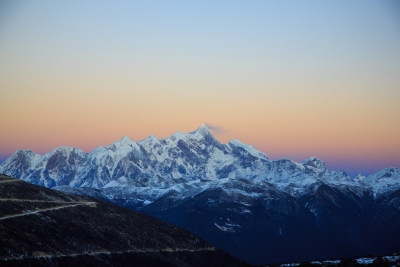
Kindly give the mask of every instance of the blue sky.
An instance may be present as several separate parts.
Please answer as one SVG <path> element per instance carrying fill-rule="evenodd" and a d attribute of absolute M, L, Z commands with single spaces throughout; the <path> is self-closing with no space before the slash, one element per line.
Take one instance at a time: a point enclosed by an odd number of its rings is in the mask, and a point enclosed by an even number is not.
<path fill-rule="evenodd" d="M 7 125 L 8 131 L 0 133 L 0 158 L 5 158 L 16 150 L 30 148 L 39 154 L 61 145 L 78 146 L 89 152 L 99 145 L 106 145 L 126 134 L 136 141 L 155 133 L 160 139 L 178 131 L 190 132 L 205 121 L 227 130 L 216 136 L 223 142 L 236 138 L 253 145 L 273 159 L 285 157 L 300 161 L 311 156 L 316 156 L 326 161 L 328 166 L 351 173 L 376 171 L 383 167 L 399 166 L 400 152 L 400 104 L 400 2 L 362 0 L 336 1 L 54 1 L 3 0 L 0 4 L 0 96 L 3 100 L 1 125 Z"/>

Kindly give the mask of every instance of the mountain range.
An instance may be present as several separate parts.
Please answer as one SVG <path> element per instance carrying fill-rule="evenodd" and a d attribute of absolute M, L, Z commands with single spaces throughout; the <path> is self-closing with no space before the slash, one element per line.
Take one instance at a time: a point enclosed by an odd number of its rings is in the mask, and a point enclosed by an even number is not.
<path fill-rule="evenodd" d="M 165 139 L 158 139 L 153 135 L 137 143 L 125 137 L 105 147 L 99 147 L 90 153 L 85 152 L 80 149 L 63 146 L 43 155 L 36 154 L 29 150 L 18 150 L 0 166 L 0 172 L 34 184 L 102 199 L 134 210 L 138 210 L 187 229 L 238 257 L 255 264 L 309 260 L 328 258 L 362 256 L 370 254 L 388 254 L 400 250 L 400 168 L 387 168 L 368 176 L 359 175 L 353 179 L 342 171 L 328 170 L 322 160 L 312 157 L 300 163 L 288 159 L 272 160 L 252 146 L 235 140 L 222 144 L 215 138 L 206 126 L 201 126 L 192 133 L 178 132 Z"/>

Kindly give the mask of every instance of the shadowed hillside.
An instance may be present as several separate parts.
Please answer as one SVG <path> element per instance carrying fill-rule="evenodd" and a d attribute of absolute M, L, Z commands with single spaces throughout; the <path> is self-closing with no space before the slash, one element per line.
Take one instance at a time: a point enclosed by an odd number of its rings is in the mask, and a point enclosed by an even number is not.
<path fill-rule="evenodd" d="M 20 265 L 72 266 L 76 265 L 93 266 L 161 266 L 237 266 L 241 262 L 194 235 L 180 228 L 161 221 L 146 215 L 90 198 L 60 192 L 26 183 L 20 180 L 0 174 L 0 265 Z"/>

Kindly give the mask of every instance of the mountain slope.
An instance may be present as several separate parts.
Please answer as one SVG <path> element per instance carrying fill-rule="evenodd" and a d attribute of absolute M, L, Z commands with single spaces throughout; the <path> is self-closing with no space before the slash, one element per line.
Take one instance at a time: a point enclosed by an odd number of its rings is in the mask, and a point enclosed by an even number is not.
<path fill-rule="evenodd" d="M 165 196 L 142 208 L 141 211 L 171 223 L 185 228 L 230 253 L 251 263 L 258 264 L 335 258 L 373 255 L 382 255 L 395 252 L 400 248 L 400 231 L 399 190 L 383 198 L 374 199 L 370 191 L 366 191 L 364 195 L 360 196 L 348 190 L 335 187 L 320 183 L 315 191 L 311 191 L 307 194 L 297 197 L 278 191 L 273 191 L 255 196 L 229 192 L 222 188 L 206 190 L 194 196 L 179 200 Z"/>
<path fill-rule="evenodd" d="M 182 229 L 163 222 L 149 216 L 125 209 L 114 205 L 84 197 L 60 192 L 26 183 L 8 176 L 0 175 L 0 265 L 67 265 L 96 266 L 100 265 L 121 266 L 126 266 L 133 263 L 137 266 L 202 266 L 209 265 L 220 266 L 241 264 L 239 261 L 194 235 Z"/>

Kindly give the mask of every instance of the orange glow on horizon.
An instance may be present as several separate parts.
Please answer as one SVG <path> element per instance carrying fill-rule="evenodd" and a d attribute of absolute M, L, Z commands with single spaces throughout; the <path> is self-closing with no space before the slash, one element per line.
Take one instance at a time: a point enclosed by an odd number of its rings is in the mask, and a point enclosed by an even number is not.
<path fill-rule="evenodd" d="M 346 167 L 355 162 L 362 167 L 395 165 L 400 168 L 400 44 L 399 17 L 388 11 L 389 6 L 376 1 L 361 4 L 354 2 L 310 3 L 310 8 L 305 9 L 302 3 L 293 3 L 290 9 L 281 1 L 257 1 L 252 5 L 237 2 L 228 4 L 217 1 L 194 3 L 166 4 L 160 1 L 160 6 L 143 1 L 129 1 L 123 4 L 105 1 L 97 4 L 93 13 L 93 3 L 78 1 L 42 3 L 32 0 L 17 5 L 12 1 L 1 9 L 0 41 L 0 160 L 10 155 L 17 149 L 29 149 L 42 154 L 62 145 L 77 147 L 89 152 L 99 146 L 107 145 L 125 135 L 137 142 L 153 134 L 163 139 L 178 131 L 191 132 L 205 122 L 224 129 L 215 135 L 223 144 L 234 138 L 254 146 L 273 159 L 284 157 L 300 160 L 313 155 L 330 162 L 342 162 Z"/>

